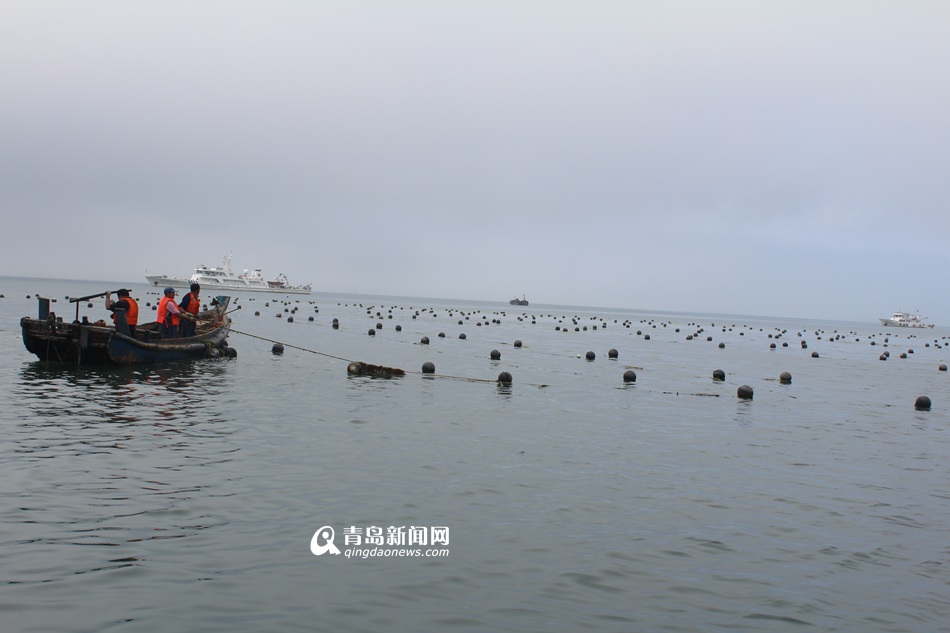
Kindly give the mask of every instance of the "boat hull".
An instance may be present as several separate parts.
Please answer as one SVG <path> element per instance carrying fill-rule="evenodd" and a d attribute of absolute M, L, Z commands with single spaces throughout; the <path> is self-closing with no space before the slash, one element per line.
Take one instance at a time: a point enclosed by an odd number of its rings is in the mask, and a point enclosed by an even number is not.
<path fill-rule="evenodd" d="M 214 355 L 213 350 L 224 351 L 230 330 L 230 319 L 224 316 L 230 297 L 217 296 L 217 309 L 199 313 L 199 335 L 185 338 L 163 339 L 157 330 L 157 322 L 138 325 L 135 338 L 119 332 L 115 327 L 81 321 L 67 322 L 48 311 L 48 299 L 40 299 L 39 318 L 22 317 L 20 322 L 23 343 L 27 350 L 43 361 L 81 365 L 127 365 L 143 363 L 157 363 L 205 358 Z M 121 323 L 124 329 L 124 312 Z"/>
<path fill-rule="evenodd" d="M 198 277 L 193 280 L 200 284 L 203 292 L 209 289 L 213 292 L 217 293 L 222 292 L 260 292 L 278 294 L 304 294 L 308 295 L 312 293 L 312 289 L 308 287 L 293 286 L 279 287 L 268 286 L 266 282 L 254 283 L 250 281 L 243 283 L 240 281 L 223 281 L 213 278 L 208 279 Z M 188 287 L 192 281 L 190 279 L 184 287 Z"/>
<path fill-rule="evenodd" d="M 43 361 L 76 364 L 110 364 L 107 348 L 113 328 L 35 319 L 24 316 L 21 320 L 22 337 L 26 349 Z"/>
<path fill-rule="evenodd" d="M 226 323 L 208 333 L 194 337 L 147 342 L 115 332 L 110 336 L 107 346 L 107 352 L 110 362 L 119 365 L 126 365 L 169 362 L 207 358 L 212 356 L 214 348 L 220 350 L 225 346 L 230 329 L 230 324 Z"/>
<path fill-rule="evenodd" d="M 881 318 L 880 321 L 883 326 L 922 329 L 929 329 L 934 327 L 934 324 L 932 324 L 917 322 L 897 321 L 892 319 L 887 319 Z"/>
<path fill-rule="evenodd" d="M 20 320 L 24 347 L 43 361 L 84 365 L 127 365 L 145 363 L 157 363 L 206 358 L 213 355 L 212 349 L 224 349 L 230 330 L 230 324 L 226 323 L 207 333 L 193 337 L 162 340 L 147 329 L 142 331 L 142 337 L 135 339 L 117 332 L 111 327 L 47 321 L 25 317 Z"/>
<path fill-rule="evenodd" d="M 190 288 L 191 279 L 176 278 L 163 275 L 155 276 L 151 276 L 147 275 L 146 278 L 150 286 L 156 287 Z"/>

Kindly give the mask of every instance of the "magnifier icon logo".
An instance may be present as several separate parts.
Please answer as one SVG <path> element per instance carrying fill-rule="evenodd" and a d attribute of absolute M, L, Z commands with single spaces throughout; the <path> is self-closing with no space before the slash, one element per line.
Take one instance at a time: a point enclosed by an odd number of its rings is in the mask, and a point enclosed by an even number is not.
<path fill-rule="evenodd" d="M 310 547 L 312 553 L 316 556 L 320 556 L 329 552 L 338 556 L 341 552 L 335 545 L 333 541 L 335 537 L 335 533 L 333 528 L 329 526 L 324 526 L 317 529 L 311 540 Z M 325 543 L 321 545 L 321 538 Z"/>

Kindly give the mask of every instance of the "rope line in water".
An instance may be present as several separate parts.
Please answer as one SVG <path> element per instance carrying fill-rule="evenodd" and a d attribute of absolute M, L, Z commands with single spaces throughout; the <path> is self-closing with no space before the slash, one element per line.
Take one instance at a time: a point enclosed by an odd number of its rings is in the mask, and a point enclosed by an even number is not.
<path fill-rule="evenodd" d="M 240 334 L 267 342 L 283 345 L 291 348 L 342 361 L 349 363 L 354 362 L 359 362 L 353 360 L 340 357 L 294 345 L 248 333 L 237 330 L 232 328 L 230 331 L 234 333 Z"/>
<path fill-rule="evenodd" d="M 337 356 L 279 341 L 240 331 L 232 328 L 230 332 L 239 334 L 274 344 L 278 344 L 295 349 L 306 352 L 349 363 L 362 362 Z M 498 380 L 465 377 L 408 370 L 403 370 L 405 373 L 419 375 L 426 377 L 441 378 L 471 382 L 490 383 L 494 383 Z M 546 384 L 540 384 L 524 383 L 530 386 L 542 388 L 549 386 Z"/>

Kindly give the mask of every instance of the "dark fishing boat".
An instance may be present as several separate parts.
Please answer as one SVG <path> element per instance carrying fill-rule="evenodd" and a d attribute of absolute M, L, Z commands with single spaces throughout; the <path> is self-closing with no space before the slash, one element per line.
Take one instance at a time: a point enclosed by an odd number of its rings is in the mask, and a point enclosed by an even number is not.
<path fill-rule="evenodd" d="M 185 360 L 227 355 L 227 338 L 230 331 L 230 320 L 226 314 L 231 297 L 218 295 L 212 304 L 214 308 L 198 313 L 197 334 L 191 337 L 163 339 L 156 322 L 137 325 L 134 339 L 130 336 L 124 310 L 116 310 L 116 326 L 110 326 L 103 321 L 89 322 L 86 317 L 79 319 L 79 303 L 106 295 L 106 293 L 70 299 L 70 303 L 76 303 L 76 313 L 74 322 L 67 322 L 50 310 L 50 299 L 39 298 L 38 318 L 22 317 L 21 322 L 22 336 L 26 349 L 43 361 L 82 364 L 102 364 L 125 365 Z"/>
<path fill-rule="evenodd" d="M 520 299 L 516 297 L 510 300 L 508 304 L 515 306 L 528 306 L 529 303 L 524 296 Z"/>

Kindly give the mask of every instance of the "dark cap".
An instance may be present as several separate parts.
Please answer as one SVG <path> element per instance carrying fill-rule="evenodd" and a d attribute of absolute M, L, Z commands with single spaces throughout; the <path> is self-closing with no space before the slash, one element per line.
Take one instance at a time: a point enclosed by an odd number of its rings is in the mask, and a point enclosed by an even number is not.
<path fill-rule="evenodd" d="M 174 294 L 176 291 L 171 287 L 167 287 L 163 290 L 165 294 L 172 293 Z"/>
<path fill-rule="evenodd" d="M 124 289 L 118 289 L 116 292 L 118 296 L 129 296 L 130 294 L 130 290 L 128 289 L 122 288 Z"/>

